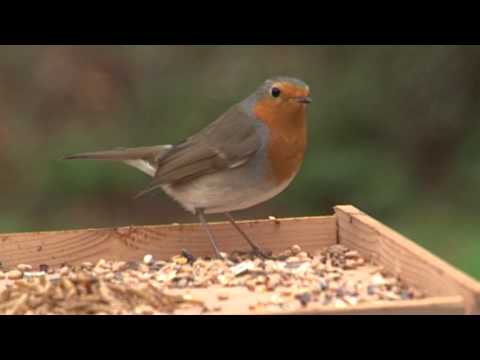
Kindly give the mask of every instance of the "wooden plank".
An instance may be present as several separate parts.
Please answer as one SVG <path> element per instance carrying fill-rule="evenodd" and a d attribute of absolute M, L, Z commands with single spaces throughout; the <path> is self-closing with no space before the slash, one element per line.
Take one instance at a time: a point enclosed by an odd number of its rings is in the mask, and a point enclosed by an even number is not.
<path fill-rule="evenodd" d="M 158 259 L 168 259 L 186 249 L 196 256 L 212 256 L 212 251 L 210 242 L 200 225 L 196 224 L 180 225 L 137 226 L 108 229 L 98 229 L 0 235 L 0 261 L 4 266 L 11 267 L 21 263 L 26 263 L 35 266 L 42 264 L 56 266 L 66 263 L 74 265 L 87 261 L 93 262 L 102 258 L 127 261 L 141 259 L 146 254 L 151 254 Z M 300 244 L 307 251 L 315 251 L 336 243 L 336 216 L 321 217 L 247 221 L 239 222 L 240 226 L 263 248 L 275 251 L 281 251 L 295 244 Z M 244 240 L 229 223 L 211 223 L 211 228 L 217 239 L 221 251 L 248 250 L 248 246 Z"/>
<path fill-rule="evenodd" d="M 406 282 L 424 291 L 430 296 L 445 296 L 462 295 L 465 300 L 465 311 L 469 314 L 480 314 L 480 284 L 462 272 L 456 269 L 413 242 L 352 206 L 337 206 L 335 209 L 337 218 L 338 234 L 339 243 L 358 251 L 364 256 L 384 266 L 386 270 L 399 277 Z"/>
<path fill-rule="evenodd" d="M 220 286 L 214 286 L 207 288 L 189 289 L 189 293 L 195 300 L 199 300 L 206 304 L 210 309 L 220 305 L 221 310 L 214 314 L 225 315 L 341 315 L 384 314 L 398 315 L 403 314 L 453 315 L 464 314 L 464 302 L 463 297 L 459 295 L 448 297 L 435 297 L 417 300 L 387 301 L 379 301 L 341 308 L 330 306 L 325 306 L 320 304 L 310 303 L 307 308 L 302 308 L 299 303 L 294 309 L 287 311 L 265 311 L 261 310 L 251 311 L 250 306 L 263 302 L 268 303 L 272 295 L 271 293 L 257 293 L 250 291 L 244 287 L 224 288 Z M 228 295 L 228 301 L 218 301 L 218 294 Z M 184 290 L 170 290 L 169 293 L 176 294 L 183 294 Z"/>
<path fill-rule="evenodd" d="M 316 306 L 306 309 L 299 310 L 285 315 L 463 315 L 465 310 L 463 296 L 454 296 L 450 297 L 436 297 L 418 300 L 410 300 L 389 302 L 385 301 L 365 304 L 359 304 L 353 307 L 341 308 L 331 308 Z"/>

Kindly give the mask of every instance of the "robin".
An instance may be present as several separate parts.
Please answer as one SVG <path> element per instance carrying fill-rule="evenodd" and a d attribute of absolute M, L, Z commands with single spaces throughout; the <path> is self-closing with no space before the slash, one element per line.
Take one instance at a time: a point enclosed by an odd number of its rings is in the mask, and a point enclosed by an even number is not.
<path fill-rule="evenodd" d="M 141 196 L 161 188 L 188 211 L 196 215 L 208 235 L 216 256 L 222 258 L 214 237 L 205 218 L 205 214 L 224 214 L 228 220 L 247 242 L 255 254 L 268 257 L 246 234 L 236 223 L 230 212 L 246 209 L 271 199 L 286 189 L 299 171 L 304 158 L 307 140 L 306 107 L 311 102 L 309 87 L 303 81 L 289 77 L 276 77 L 266 81 L 252 94 L 241 102 L 235 105 L 204 129 L 184 141 L 174 145 L 163 145 L 134 148 L 120 148 L 108 151 L 85 153 L 69 156 L 64 159 L 85 159 L 119 161 L 138 169 L 153 178 L 152 184 L 136 196 Z"/>

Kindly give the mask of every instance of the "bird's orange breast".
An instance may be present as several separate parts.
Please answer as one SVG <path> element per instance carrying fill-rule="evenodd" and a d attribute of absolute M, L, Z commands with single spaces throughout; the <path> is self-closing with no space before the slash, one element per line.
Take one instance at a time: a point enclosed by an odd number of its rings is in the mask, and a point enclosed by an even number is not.
<path fill-rule="evenodd" d="M 299 170 L 303 161 L 307 143 L 306 112 L 305 106 L 293 103 L 278 104 L 268 100 L 257 103 L 254 109 L 255 116 L 265 123 L 269 129 L 268 147 L 267 154 L 271 169 L 271 175 L 276 184 L 281 184 L 291 179 Z"/>

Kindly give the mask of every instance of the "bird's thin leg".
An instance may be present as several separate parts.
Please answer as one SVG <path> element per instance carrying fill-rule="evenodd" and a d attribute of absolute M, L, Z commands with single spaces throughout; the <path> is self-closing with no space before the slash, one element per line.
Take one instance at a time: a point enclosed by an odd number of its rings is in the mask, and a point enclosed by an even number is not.
<path fill-rule="evenodd" d="M 216 258 L 223 259 L 223 257 L 220 252 L 216 243 L 216 241 L 213 235 L 210 230 L 210 229 L 206 220 L 205 221 L 204 210 L 202 209 L 197 209 L 196 212 L 197 217 L 198 217 L 203 228 L 206 232 L 208 236 L 214 250 Z"/>
<path fill-rule="evenodd" d="M 231 214 L 225 211 L 225 215 L 228 220 L 232 225 L 242 236 L 248 243 L 252 249 L 254 253 L 261 256 L 262 257 L 267 258 L 271 258 L 271 256 L 267 254 L 258 247 L 237 224 Z"/>

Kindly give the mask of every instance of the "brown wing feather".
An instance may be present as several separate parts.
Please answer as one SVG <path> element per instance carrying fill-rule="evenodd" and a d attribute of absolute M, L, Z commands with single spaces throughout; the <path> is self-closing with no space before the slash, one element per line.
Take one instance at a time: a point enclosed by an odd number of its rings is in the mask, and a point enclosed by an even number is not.
<path fill-rule="evenodd" d="M 240 106 L 235 106 L 209 126 L 186 141 L 178 145 L 165 157 L 161 159 L 155 178 L 148 188 L 138 195 L 140 196 L 156 189 L 165 184 L 177 184 L 187 182 L 199 177 L 227 169 L 244 165 L 258 149 L 261 145 L 261 139 L 257 132 L 258 120 L 251 118 Z"/>

